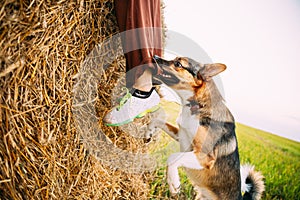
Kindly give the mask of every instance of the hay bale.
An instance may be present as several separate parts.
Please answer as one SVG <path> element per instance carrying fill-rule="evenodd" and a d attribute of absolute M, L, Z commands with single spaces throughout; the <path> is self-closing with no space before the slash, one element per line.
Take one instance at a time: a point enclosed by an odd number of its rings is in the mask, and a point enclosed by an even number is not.
<path fill-rule="evenodd" d="M 93 154 L 89 153 L 81 141 L 82 138 L 76 129 L 72 109 L 72 91 L 74 84 L 73 76 L 77 74 L 83 62 L 95 46 L 117 32 L 116 21 L 113 12 L 113 5 L 112 0 L 82 1 L 84 0 L 54 1 L 39 0 L 35 1 L 14 1 L 4 0 L 0 13 L 0 119 L 1 123 L 0 132 L 0 199 L 147 199 L 149 195 L 149 184 L 154 175 L 150 173 L 144 173 L 132 174 L 104 165 Z M 99 90 L 99 100 L 96 107 L 100 119 L 111 105 L 110 93 L 125 70 L 123 57 L 119 57 L 102 75 Z M 100 126 L 112 143 L 121 149 L 133 152 L 141 151 L 146 152 L 148 148 L 142 139 L 130 136 L 121 129 L 105 127 L 100 121 Z M 136 127 L 150 119 L 146 118 L 136 122 Z"/>

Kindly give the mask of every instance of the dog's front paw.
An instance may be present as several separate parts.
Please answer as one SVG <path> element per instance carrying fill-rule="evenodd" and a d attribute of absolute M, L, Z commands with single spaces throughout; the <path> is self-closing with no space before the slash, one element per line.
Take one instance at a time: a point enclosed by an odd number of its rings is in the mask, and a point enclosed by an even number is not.
<path fill-rule="evenodd" d="M 156 133 L 158 128 L 152 124 L 150 122 L 150 125 L 149 125 L 145 134 L 145 138 L 147 139 L 151 139 L 155 134 Z"/>
<path fill-rule="evenodd" d="M 161 125 L 161 121 L 157 119 L 153 119 L 150 123 L 147 128 L 147 130 L 145 134 L 145 138 L 148 140 L 149 140 L 154 137 L 157 136 L 160 131 Z"/>

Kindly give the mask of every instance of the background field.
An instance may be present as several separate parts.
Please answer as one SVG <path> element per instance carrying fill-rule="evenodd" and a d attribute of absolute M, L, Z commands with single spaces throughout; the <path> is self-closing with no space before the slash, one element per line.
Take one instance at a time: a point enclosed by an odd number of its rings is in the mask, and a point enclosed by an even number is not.
<path fill-rule="evenodd" d="M 242 164 L 246 163 L 250 163 L 255 166 L 256 170 L 261 171 L 265 177 L 266 193 L 265 191 L 263 199 L 268 200 L 294 200 L 299 199 L 300 189 L 300 143 L 283 138 L 245 125 L 237 123 L 236 125 L 236 129 L 239 145 L 239 149 L 241 161 Z M 163 198 L 169 198 L 168 186 L 166 182 L 166 168 L 162 166 L 157 173 L 157 179 L 152 184 L 152 189 L 151 191 L 152 199 Z M 181 194 L 175 198 L 182 199 L 193 199 L 194 193 L 191 185 L 185 175 L 184 171 L 180 169 L 182 187 Z M 162 137 L 163 145 L 168 146 L 162 159 L 162 163 L 166 161 L 168 155 L 172 152 L 179 150 L 178 145 L 166 136 L 163 133 Z M 170 120 L 174 122 L 174 105 L 171 105 L 166 109 L 171 110 Z M 173 149 L 169 147 L 173 145 Z"/>
<path fill-rule="evenodd" d="M 300 143 L 274 135 L 269 133 L 246 126 L 241 124 L 237 124 L 237 135 L 239 143 L 241 162 L 246 163 L 248 162 L 256 166 L 256 169 L 262 171 L 265 177 L 266 188 L 265 197 L 264 199 L 300 199 L 299 195 L 300 193 L 300 174 L 299 170 L 300 166 Z"/>
<path fill-rule="evenodd" d="M 126 199 L 130 200 L 169 199 L 168 187 L 166 180 L 165 160 L 170 152 L 178 151 L 178 145 L 164 134 L 158 143 L 152 143 L 160 161 L 160 167 L 154 173 L 128 173 L 133 167 L 123 169 L 105 164 L 109 161 L 137 164 L 130 159 L 120 159 L 120 155 L 115 155 L 113 149 L 128 153 L 147 152 L 151 145 L 140 136 L 146 128 L 142 128 L 152 117 L 147 116 L 127 126 L 126 130 L 122 127 L 108 127 L 102 124 L 103 117 L 113 105 L 112 96 L 117 97 L 115 85 L 122 82 L 125 72 L 125 59 L 122 55 L 120 39 L 114 48 L 106 46 L 106 40 L 118 32 L 114 11 L 113 0 L 73 0 L 51 1 L 47 0 L 29 1 L 3 0 L 1 4 L 0 15 L 0 168 L 0 199 L 16 200 L 31 199 L 94 199 L 99 200 Z M 264 134 L 238 124 L 242 160 L 252 162 L 265 174 L 267 186 L 266 199 L 296 199 L 299 192 L 299 172 L 295 171 L 299 168 L 299 144 Z M 81 130 L 85 127 L 89 129 L 88 134 L 95 130 L 98 124 L 115 148 L 108 145 L 95 145 L 94 149 L 87 148 L 82 138 Z M 180 200 L 191 199 L 194 194 L 191 186 L 181 170 L 182 182 L 182 193 L 178 196 Z M 100 120 L 95 123 L 86 116 L 94 111 L 86 105 L 96 100 L 95 109 Z M 79 81 L 85 89 L 79 99 L 86 103 L 74 101 Z M 106 47 L 105 53 L 95 56 L 95 51 L 99 46 Z M 86 74 L 82 73 L 84 67 L 96 67 L 100 70 L 87 70 Z M 98 85 L 98 94 L 91 92 L 90 87 Z M 170 118 L 173 122 L 177 116 L 171 113 Z M 73 108 L 87 108 L 84 112 Z M 79 127 L 78 120 L 86 122 Z M 103 142 L 96 137 L 93 142 Z M 93 154 L 94 150 L 103 154 Z M 170 110 L 177 107 L 171 104 Z M 95 75 L 101 75 L 96 81 Z M 106 63 L 110 66 L 105 70 Z M 106 155 L 111 156 L 107 161 Z"/>

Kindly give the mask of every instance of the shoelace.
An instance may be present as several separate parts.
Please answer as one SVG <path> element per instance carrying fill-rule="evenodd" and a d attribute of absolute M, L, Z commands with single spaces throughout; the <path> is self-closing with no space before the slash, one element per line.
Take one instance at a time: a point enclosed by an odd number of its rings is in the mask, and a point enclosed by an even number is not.
<path fill-rule="evenodd" d="M 119 111 L 127 101 L 129 99 L 133 96 L 132 95 L 129 90 L 128 88 L 124 87 L 121 89 L 126 91 L 126 93 L 121 99 L 118 106 L 117 106 L 116 110 Z"/>

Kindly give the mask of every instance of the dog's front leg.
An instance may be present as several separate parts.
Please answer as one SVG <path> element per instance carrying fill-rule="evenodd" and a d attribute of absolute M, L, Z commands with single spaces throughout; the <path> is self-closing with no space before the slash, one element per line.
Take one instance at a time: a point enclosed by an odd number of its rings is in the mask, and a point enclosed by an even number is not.
<path fill-rule="evenodd" d="M 153 119 L 148 126 L 148 130 L 146 134 L 146 138 L 148 139 L 151 138 L 158 128 L 162 129 L 163 130 L 174 139 L 174 140 L 179 141 L 178 132 L 178 127 L 175 126 L 164 120 L 160 119 Z"/>
<path fill-rule="evenodd" d="M 200 170 L 204 168 L 200 163 L 195 153 L 193 152 L 178 152 L 180 153 L 175 153 L 170 156 L 167 161 L 168 168 L 167 173 L 167 179 L 169 186 L 169 187 L 171 194 L 177 194 L 180 190 L 180 180 L 178 172 L 178 168 L 181 167 L 187 167 L 185 168 Z"/>

